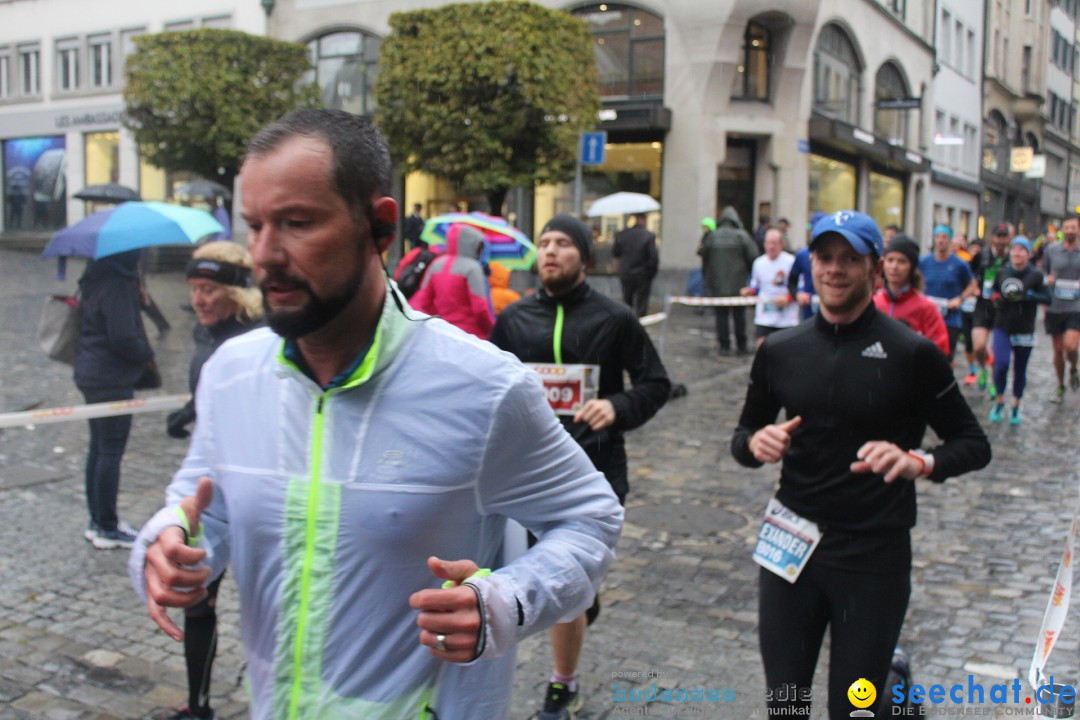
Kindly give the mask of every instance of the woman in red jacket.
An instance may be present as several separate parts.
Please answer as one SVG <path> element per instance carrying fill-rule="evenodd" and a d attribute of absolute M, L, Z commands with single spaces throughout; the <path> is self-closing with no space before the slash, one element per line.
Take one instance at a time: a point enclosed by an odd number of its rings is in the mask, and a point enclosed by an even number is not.
<path fill-rule="evenodd" d="M 911 329 L 933 341 L 945 355 L 949 356 L 949 340 L 947 330 L 939 308 L 920 291 L 922 287 L 922 277 L 918 269 L 919 251 L 917 243 L 907 235 L 896 235 L 889 243 L 884 255 L 884 285 L 874 296 L 875 306 L 882 312 L 908 325 Z"/>

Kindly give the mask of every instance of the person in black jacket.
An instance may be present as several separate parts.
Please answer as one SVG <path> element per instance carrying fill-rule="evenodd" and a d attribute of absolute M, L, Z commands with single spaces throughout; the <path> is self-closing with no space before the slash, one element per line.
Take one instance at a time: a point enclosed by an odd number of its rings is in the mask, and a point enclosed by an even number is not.
<path fill-rule="evenodd" d="M 993 380 L 997 401 L 990 410 L 989 421 L 996 423 L 1001 422 L 1004 415 L 1004 397 L 1011 360 L 1013 365 L 1013 395 L 1009 421 L 1013 426 L 1021 423 L 1020 405 L 1026 385 L 1026 369 L 1034 347 L 1037 303 L 1049 304 L 1051 299 L 1042 272 L 1031 265 L 1032 249 L 1030 241 L 1022 236 L 1016 236 L 1010 243 L 1009 263 L 998 271 L 993 282 L 991 300 L 995 308 L 992 344 L 995 360 L 993 368 Z"/>
<path fill-rule="evenodd" d="M 97 403 L 133 399 L 135 386 L 154 357 L 141 318 L 138 264 L 141 250 L 134 250 L 89 262 L 79 282 L 81 327 L 74 369 L 74 381 L 87 403 Z M 89 419 L 90 437 L 85 473 L 85 483 L 90 522 L 83 536 L 98 549 L 131 547 L 135 536 L 134 529 L 118 520 L 117 508 L 121 463 L 132 424 L 131 414 Z"/>
<path fill-rule="evenodd" d="M 656 244 L 656 235 L 646 227 L 647 217 L 645 213 L 638 213 L 634 215 L 636 225 L 618 232 L 613 245 L 613 255 L 617 260 L 618 269 L 624 302 L 634 310 L 639 318 L 647 313 L 652 282 L 658 271 L 659 259 Z"/>
<path fill-rule="evenodd" d="M 670 393 L 670 381 L 650 339 L 631 309 L 594 291 L 586 281 L 586 267 L 590 258 L 592 233 L 586 225 L 570 215 L 557 215 L 544 226 L 537 243 L 537 266 L 542 290 L 507 307 L 498 318 L 489 341 L 514 354 L 524 362 L 545 364 L 536 368 L 544 377 L 552 405 L 567 430 L 609 482 L 623 504 L 629 489 L 623 432 L 643 425 L 663 406 Z M 587 624 L 599 613 L 598 599 L 587 615 L 552 628 L 554 668 L 541 713 L 537 717 L 543 720 L 570 718 L 582 702 L 577 693 L 577 670 Z M 577 370 L 590 381 L 572 387 L 560 379 Z M 632 388 L 624 388 L 624 371 L 630 375 Z M 592 374 L 598 369 L 599 380 Z"/>
<path fill-rule="evenodd" d="M 753 559 L 762 565 L 759 581 L 759 637 L 766 677 L 766 701 L 771 715 L 810 715 L 810 687 L 825 629 L 830 628 L 829 716 L 835 720 L 849 717 L 848 687 L 860 679 L 869 680 L 883 699 L 889 697 L 884 684 L 905 614 L 910 588 L 910 529 L 916 521 L 915 478 L 926 477 L 935 482 L 986 466 L 991 457 L 989 442 L 961 394 L 947 360 L 932 342 L 874 309 L 871 292 L 882 271 L 883 238 L 874 221 L 860 212 L 842 211 L 823 218 L 814 227 L 811 243 L 813 281 L 820 299 L 820 313 L 796 327 L 770 335 L 755 355 L 745 402 L 732 442 L 732 454 L 742 466 L 781 463 L 779 488 L 768 509 Z M 944 442 L 926 453 L 920 449 L 927 424 Z M 776 423 L 782 409 L 787 418 Z"/>
<path fill-rule="evenodd" d="M 199 321 L 194 330 L 195 349 L 189 371 L 190 390 L 194 395 L 203 366 L 217 348 L 226 341 L 262 325 L 262 296 L 257 288 L 252 287 L 252 257 L 242 245 L 228 241 L 216 241 L 205 244 L 195 251 L 186 271 L 192 306 Z M 210 706 L 210 683 L 217 642 L 216 621 L 216 601 L 223 574 L 207 586 L 207 596 L 200 602 L 184 611 L 184 648 L 189 692 L 188 705 L 177 709 L 167 720 L 184 720 L 216 718 Z M 172 437 L 181 439 L 189 437 L 187 426 L 197 419 L 193 397 L 186 405 L 167 416 L 166 431 Z"/>

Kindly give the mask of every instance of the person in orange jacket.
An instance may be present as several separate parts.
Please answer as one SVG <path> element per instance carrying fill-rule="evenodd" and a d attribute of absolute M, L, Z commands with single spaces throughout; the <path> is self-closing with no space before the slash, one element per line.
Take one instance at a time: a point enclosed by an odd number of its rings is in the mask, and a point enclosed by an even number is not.
<path fill-rule="evenodd" d="M 515 302 L 521 298 L 521 294 L 514 290 L 510 289 L 511 270 L 497 261 L 490 261 L 489 266 L 490 274 L 488 279 L 490 284 L 492 305 L 496 316 L 500 314 L 505 307 Z"/>

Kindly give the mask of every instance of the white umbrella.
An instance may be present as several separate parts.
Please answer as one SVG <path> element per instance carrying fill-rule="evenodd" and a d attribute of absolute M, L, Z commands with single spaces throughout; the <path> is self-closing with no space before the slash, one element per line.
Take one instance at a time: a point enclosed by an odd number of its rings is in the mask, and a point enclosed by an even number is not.
<path fill-rule="evenodd" d="M 629 192 L 618 192 L 600 198 L 593 202 L 588 211 L 587 216 L 592 217 L 611 215 L 620 215 L 651 212 L 660 210 L 660 204 L 650 196 L 645 194 Z"/>

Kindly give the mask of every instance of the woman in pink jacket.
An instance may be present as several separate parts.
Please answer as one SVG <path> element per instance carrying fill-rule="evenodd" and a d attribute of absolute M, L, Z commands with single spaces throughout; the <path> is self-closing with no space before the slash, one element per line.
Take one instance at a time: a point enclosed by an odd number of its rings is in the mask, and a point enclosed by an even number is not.
<path fill-rule="evenodd" d="M 912 330 L 931 339 L 947 357 L 950 349 L 947 329 L 939 308 L 920 291 L 922 287 L 922 277 L 918 270 L 919 248 L 913 239 L 905 235 L 897 235 L 888 243 L 884 258 L 884 285 L 874 296 L 874 303 L 878 310 L 909 326 Z"/>
<path fill-rule="evenodd" d="M 463 223 L 454 223 L 447 231 L 446 252 L 433 261 L 422 280 L 420 288 L 408 301 L 415 310 L 438 316 L 461 329 L 486 340 L 495 324 L 488 282 L 479 259 L 484 249 L 484 237 L 478 229 Z"/>

